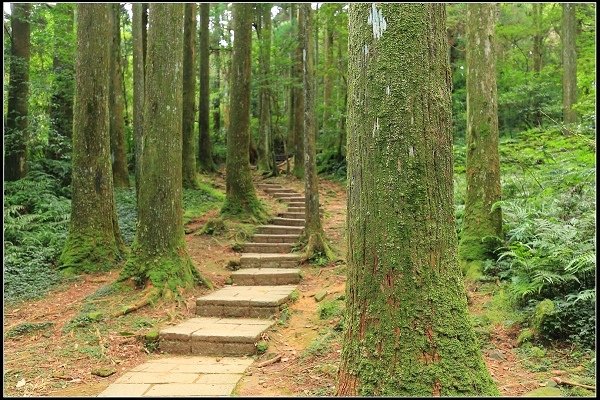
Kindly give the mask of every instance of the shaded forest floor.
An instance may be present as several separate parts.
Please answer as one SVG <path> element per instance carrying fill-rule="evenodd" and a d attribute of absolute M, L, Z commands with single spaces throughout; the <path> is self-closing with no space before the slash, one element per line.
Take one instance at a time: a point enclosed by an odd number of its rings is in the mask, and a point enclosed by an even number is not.
<path fill-rule="evenodd" d="M 125 303 L 134 303 L 141 295 L 130 290 L 117 291 L 109 285 L 118 275 L 117 271 L 85 276 L 76 281 L 66 283 L 39 300 L 4 305 L 4 396 L 95 396 L 129 369 L 157 356 L 152 342 L 146 339 L 146 334 L 165 326 L 178 323 L 193 316 L 195 298 L 209 290 L 200 287 L 184 293 L 184 301 L 167 305 L 159 303 L 118 318 L 110 317 L 111 311 L 117 310 Z M 334 394 L 342 340 L 346 265 L 342 261 L 325 265 L 304 265 L 298 298 L 282 313 L 278 322 L 269 334 L 267 352 L 258 356 L 238 385 L 234 393 L 243 396 L 325 396 Z M 582 383 L 593 384 L 592 372 L 582 355 L 573 354 L 573 348 L 519 348 L 516 341 L 519 328 L 505 303 L 502 286 L 494 282 L 478 282 L 469 286 L 470 306 L 486 363 L 503 396 L 519 396 L 539 387 L 549 385 L 549 379 L 556 375 Z M 239 255 L 231 248 L 251 232 L 249 224 L 226 224 L 211 234 L 198 235 L 198 229 L 217 216 L 218 207 L 189 218 L 186 226 L 188 250 L 198 268 L 218 287 L 222 287 L 230 273 L 224 266 Z M 341 256 L 345 254 L 346 189 L 336 181 L 320 180 L 320 197 L 324 210 L 324 225 L 328 237 Z M 303 183 L 284 176 L 270 180 L 303 192 Z M 590 391 L 569 389 L 561 391 L 564 396 L 593 395 Z M 273 214 L 282 206 L 259 191 Z M 115 372 L 107 377 L 94 376 L 92 370 L 106 368 Z M 281 355 L 280 361 L 261 368 L 258 363 Z M 224 190 L 223 179 L 217 176 L 214 186 L 219 190 Z M 314 295 L 326 293 L 324 299 L 317 302 Z"/>

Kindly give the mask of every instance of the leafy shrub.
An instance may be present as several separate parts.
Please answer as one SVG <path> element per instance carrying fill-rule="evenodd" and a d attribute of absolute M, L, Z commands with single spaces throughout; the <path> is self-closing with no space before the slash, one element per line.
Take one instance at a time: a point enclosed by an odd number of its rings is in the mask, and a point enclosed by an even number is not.
<path fill-rule="evenodd" d="M 583 135 L 564 136 L 557 128 L 544 131 L 534 129 L 521 133 L 519 139 L 506 139 L 501 142 L 503 200 L 496 205 L 502 208 L 506 238 L 504 246 L 498 250 L 498 262 L 488 262 L 484 267 L 484 272 L 510 282 L 507 291 L 517 306 L 533 316 L 536 306 L 546 299 L 555 305 L 555 309 L 547 311 L 534 328 L 540 339 L 558 338 L 590 345 L 595 330 L 593 316 L 588 305 L 591 299 L 595 300 L 595 194 L 593 146 L 589 138 Z"/>
<path fill-rule="evenodd" d="M 67 235 L 70 216 L 70 200 L 61 194 L 61 186 L 54 177 L 39 171 L 31 171 L 26 178 L 13 182 L 5 182 L 4 227 L 4 301 L 14 301 L 35 298 L 43 295 L 62 280 L 55 267 L 55 262 L 60 255 Z"/>

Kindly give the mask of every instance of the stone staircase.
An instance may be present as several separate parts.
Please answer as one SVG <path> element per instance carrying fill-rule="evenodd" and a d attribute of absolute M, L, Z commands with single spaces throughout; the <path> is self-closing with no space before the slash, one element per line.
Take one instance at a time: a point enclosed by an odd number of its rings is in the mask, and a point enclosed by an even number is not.
<path fill-rule="evenodd" d="M 303 195 L 278 185 L 265 183 L 257 185 L 272 196 L 288 204 L 288 210 L 272 220 L 269 225 L 260 226 L 250 242 L 244 244 L 238 270 L 231 274 L 232 286 L 228 286 L 196 299 L 196 317 L 177 325 L 163 329 L 159 332 L 161 350 L 170 354 L 211 356 L 240 356 L 256 354 L 256 343 L 261 340 L 261 335 L 275 323 L 275 318 L 289 299 L 301 277 L 299 266 L 300 255 L 291 252 L 294 245 L 298 240 L 304 229 L 304 199 Z"/>

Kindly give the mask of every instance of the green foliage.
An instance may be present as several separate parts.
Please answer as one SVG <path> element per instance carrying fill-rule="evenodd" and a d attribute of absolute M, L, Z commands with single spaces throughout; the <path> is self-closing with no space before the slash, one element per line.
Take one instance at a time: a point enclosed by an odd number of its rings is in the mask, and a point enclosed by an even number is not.
<path fill-rule="evenodd" d="M 62 280 L 55 267 L 55 263 L 62 250 L 67 234 L 70 215 L 70 200 L 62 195 L 62 189 L 55 178 L 42 172 L 31 171 L 25 179 L 13 182 L 5 182 L 4 201 L 4 224 L 3 228 L 4 238 L 4 301 L 12 301 L 36 298 L 43 295 Z"/>
<path fill-rule="evenodd" d="M 528 315 L 535 315 L 538 304 L 554 304 L 555 308 L 544 313 L 543 318 L 531 318 L 538 339 L 543 340 L 554 338 L 590 345 L 595 333 L 593 305 L 595 301 L 595 193 L 593 143 L 586 135 L 563 136 L 558 127 L 546 130 L 534 129 L 520 133 L 518 138 L 504 138 L 500 144 L 503 196 L 504 200 L 494 206 L 502 208 L 506 238 L 504 245 L 497 250 L 498 262 L 489 262 L 482 268 L 485 274 L 494 276 L 508 282 L 507 292 L 516 306 Z M 460 227 L 462 196 L 458 193 L 456 215 Z M 456 179 L 460 191 L 465 190 L 459 168 Z M 462 147 L 457 145 L 456 152 L 462 153 Z"/>
<path fill-rule="evenodd" d="M 342 315 L 344 311 L 344 302 L 337 300 L 325 300 L 319 304 L 317 311 L 320 319 L 324 320 L 328 320 L 334 317 Z"/>
<path fill-rule="evenodd" d="M 255 345 L 259 354 L 262 354 L 266 352 L 269 346 L 269 344 L 267 341 L 263 340 L 260 341 L 255 344 Z"/>
<path fill-rule="evenodd" d="M 120 232 L 124 241 L 128 246 L 132 244 L 135 237 L 135 233 L 137 220 L 137 205 L 135 192 L 135 188 L 115 188 L 115 200 Z"/>
<path fill-rule="evenodd" d="M 55 324 L 52 322 L 48 322 L 32 323 L 26 322 L 18 325 L 8 330 L 5 335 L 8 338 L 12 338 L 43 330 L 50 327 Z"/>

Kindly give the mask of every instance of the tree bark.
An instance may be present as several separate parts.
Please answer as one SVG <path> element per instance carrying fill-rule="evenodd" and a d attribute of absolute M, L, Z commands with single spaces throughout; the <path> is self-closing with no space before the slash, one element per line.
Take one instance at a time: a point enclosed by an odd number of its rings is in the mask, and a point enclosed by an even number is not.
<path fill-rule="evenodd" d="M 301 14 L 299 14 L 297 27 L 298 43 L 295 54 L 293 83 L 294 87 L 294 130 L 293 134 L 294 140 L 294 166 L 292 172 L 293 175 L 300 179 L 304 178 L 304 114 L 304 94 L 302 86 L 303 79 L 302 74 L 302 42 L 301 33 L 304 29 L 304 20 Z"/>
<path fill-rule="evenodd" d="M 215 78 L 213 81 L 213 93 L 215 93 L 213 104 L 213 125 L 215 137 L 220 137 L 221 125 L 221 49 L 221 45 L 220 43 L 222 35 L 222 31 L 220 23 L 220 15 L 217 15 L 215 19 L 214 40 L 214 45 L 215 49 L 213 60 L 214 60 Z"/>
<path fill-rule="evenodd" d="M 533 71 L 538 79 L 542 69 L 543 51 L 543 44 L 544 34 L 542 28 L 542 17 L 543 3 L 533 3 L 532 5 L 534 30 L 532 55 L 533 57 Z M 541 104 L 536 104 L 535 121 L 537 126 L 542 126 L 542 119 Z"/>
<path fill-rule="evenodd" d="M 74 62 L 73 64 L 75 46 L 74 23 L 74 4 L 66 3 L 57 3 L 54 7 L 54 42 L 53 71 L 55 78 L 53 85 L 53 91 L 50 108 L 50 118 L 52 129 L 48 137 L 48 148 L 46 155 L 49 159 L 59 160 L 70 156 L 72 144 L 73 114 L 74 79 Z"/>
<path fill-rule="evenodd" d="M 182 168 L 183 188 L 193 188 L 197 187 L 196 176 L 196 156 L 194 135 L 195 103 L 196 89 L 195 56 L 194 52 L 196 31 L 196 3 L 184 3 L 184 37 L 183 41 L 184 45 L 183 54 L 183 116 L 182 127 L 183 131 Z"/>
<path fill-rule="evenodd" d="M 467 134 L 466 177 L 467 183 L 464 218 L 459 249 L 459 255 L 466 273 L 481 274 L 481 261 L 494 258 L 494 251 L 499 246 L 502 235 L 502 216 L 499 206 L 492 211 L 492 205 L 501 199 L 497 91 L 495 62 L 495 40 L 496 4 L 492 3 L 481 4 L 469 3 L 467 7 L 466 57 L 467 115 Z"/>
<path fill-rule="evenodd" d="M 209 84 L 209 32 L 208 28 L 209 18 L 209 9 L 210 3 L 200 3 L 200 24 L 199 49 L 200 47 L 199 74 L 200 95 L 199 102 L 199 150 L 198 157 L 200 169 L 207 172 L 215 171 L 215 167 L 212 156 L 212 150 L 209 132 L 209 110 L 210 104 L 209 93 L 210 89 Z"/>
<path fill-rule="evenodd" d="M 295 59 L 295 50 L 290 52 L 290 59 L 294 61 L 290 64 L 289 75 L 290 81 L 289 88 L 288 123 L 288 131 L 286 143 L 286 173 L 290 174 L 290 169 L 289 154 L 295 154 L 295 123 L 294 119 L 295 115 L 295 82 L 294 80 L 296 76 L 295 73 L 296 66 Z M 296 18 L 296 9 L 294 3 L 290 3 L 289 6 L 291 30 L 290 31 L 293 38 L 296 37 L 295 29 L 297 29 Z"/>
<path fill-rule="evenodd" d="M 133 121 L 135 168 L 136 199 L 139 198 L 139 194 L 141 167 L 141 155 L 143 148 L 144 86 L 145 65 L 147 40 L 146 29 L 148 17 L 148 7 L 147 3 L 133 3 L 132 27 L 133 49 L 133 82 L 134 80 L 133 94 L 134 100 Z"/>
<path fill-rule="evenodd" d="M 227 141 L 226 179 L 226 199 L 221 212 L 226 215 L 257 220 L 263 220 L 265 216 L 263 208 L 256 195 L 251 176 L 249 154 L 250 130 L 249 132 L 250 106 L 251 45 L 252 35 L 253 3 L 233 3 L 233 20 L 234 34 L 233 53 L 231 67 L 231 85 L 229 110 L 230 114 Z"/>
<path fill-rule="evenodd" d="M 121 259 L 125 249 L 119 230 L 114 197 L 110 155 L 110 134 L 109 109 L 111 46 L 112 35 L 111 24 L 112 7 L 108 4 L 93 4 L 81 3 L 77 5 L 77 43 L 75 77 L 76 88 L 74 105 L 72 195 L 70 228 L 67 240 L 60 258 L 60 268 L 69 273 L 91 272 L 104 271 L 115 267 Z"/>
<path fill-rule="evenodd" d="M 563 14 L 562 19 L 562 33 L 561 37 L 562 41 L 563 80 L 563 123 L 568 124 L 577 122 L 577 116 L 576 112 L 572 107 L 577 101 L 577 65 L 576 42 L 577 27 L 576 24 L 576 4 L 564 3 L 562 5 Z"/>
<path fill-rule="evenodd" d="M 12 33 L 10 37 L 11 41 L 10 77 L 8 93 L 8 103 L 5 138 L 4 179 L 8 181 L 14 181 L 23 178 L 27 172 L 28 113 L 29 80 L 30 44 L 30 28 L 31 4 L 25 3 L 11 3 L 11 21 Z"/>
<path fill-rule="evenodd" d="M 329 259 L 333 258 L 333 254 L 325 240 L 325 236 L 322 225 L 319 210 L 318 178 L 316 168 L 316 150 L 315 146 L 317 126 L 315 108 L 315 86 L 314 45 L 315 39 L 312 33 L 312 12 L 310 3 L 301 3 L 300 8 L 300 17 L 304 22 L 301 27 L 300 37 L 303 48 L 303 76 L 304 98 L 304 147 L 305 155 L 304 159 L 305 181 L 305 235 L 307 239 L 307 244 L 305 252 L 305 258 L 310 259 L 318 255 L 325 256 Z"/>
<path fill-rule="evenodd" d="M 120 280 L 131 278 L 139 285 L 150 283 L 153 288 L 168 298 L 182 288 L 190 287 L 202 279 L 187 252 L 184 236 L 182 196 L 182 135 L 183 41 L 184 3 L 149 3 L 148 41 L 144 103 L 144 144 L 141 157 L 141 181 L 139 194 L 138 223 L 132 254 L 121 274 Z"/>
<path fill-rule="evenodd" d="M 114 183 L 115 187 L 129 187 L 129 177 L 126 158 L 125 128 L 124 121 L 124 102 L 122 88 L 122 69 L 120 43 L 121 39 L 120 26 L 120 4 L 115 3 L 111 5 L 111 18 L 110 22 L 112 30 L 111 48 L 110 93 L 109 107 L 110 113 L 110 126 L 111 148 L 112 170 Z"/>
<path fill-rule="evenodd" d="M 417 397 L 444 396 L 482 396 L 498 394 L 483 359 L 468 313 L 465 289 L 456 256 L 457 242 L 454 219 L 451 114 L 451 74 L 448 62 L 445 4 L 386 3 L 370 4 L 356 3 L 349 6 L 348 214 L 347 218 L 348 262 L 346 325 L 339 376 L 338 395 Z"/>
<path fill-rule="evenodd" d="M 329 12 L 326 16 L 326 25 L 324 42 L 325 64 L 325 69 L 323 77 L 323 120 L 322 122 L 324 130 L 326 131 L 330 128 L 331 108 L 331 100 L 333 88 L 333 60 L 334 38 L 334 24 L 333 17 Z M 323 7 L 330 5 L 330 3 L 324 3 Z"/>
<path fill-rule="evenodd" d="M 270 101 L 270 58 L 271 36 L 271 4 L 267 3 L 257 3 L 257 15 L 261 22 L 260 27 L 260 46 L 259 63 L 260 67 L 259 88 L 259 142 L 257 146 L 258 160 L 258 169 L 264 171 L 272 171 L 271 148 L 271 133 L 270 120 L 271 116 Z"/>

